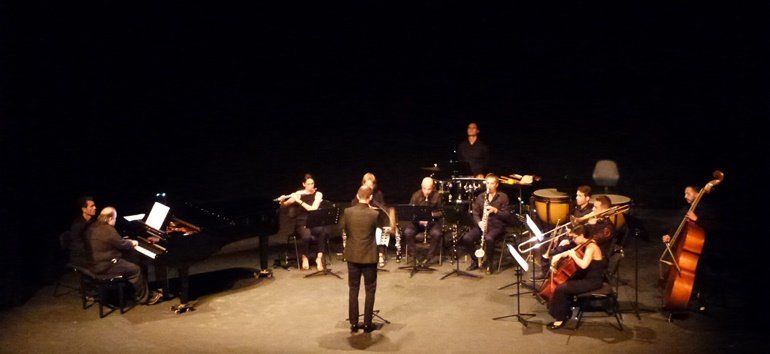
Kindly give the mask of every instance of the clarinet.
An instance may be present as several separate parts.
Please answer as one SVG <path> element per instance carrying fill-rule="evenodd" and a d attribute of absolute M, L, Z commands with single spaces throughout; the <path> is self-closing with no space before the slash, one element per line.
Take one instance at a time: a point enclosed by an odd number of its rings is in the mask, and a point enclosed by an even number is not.
<path fill-rule="evenodd" d="M 486 259 L 485 248 L 486 245 L 485 236 L 488 232 L 489 210 L 489 195 L 486 191 L 484 195 L 484 200 L 482 218 L 482 224 L 485 226 L 480 230 L 482 231 L 481 238 L 480 247 L 476 250 L 474 254 L 477 258 L 479 267 L 482 267 L 483 263 Z"/>

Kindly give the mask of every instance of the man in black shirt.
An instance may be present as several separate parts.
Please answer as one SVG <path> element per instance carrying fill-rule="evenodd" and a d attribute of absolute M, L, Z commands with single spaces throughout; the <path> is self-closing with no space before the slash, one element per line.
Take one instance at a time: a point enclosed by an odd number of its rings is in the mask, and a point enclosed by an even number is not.
<path fill-rule="evenodd" d="M 509 199 L 505 193 L 498 191 L 499 181 L 497 176 L 493 174 L 487 174 L 485 183 L 487 187 L 488 193 L 479 195 L 474 201 L 472 207 L 473 213 L 473 217 L 477 225 L 464 235 L 462 239 L 466 251 L 471 254 L 473 260 L 467 270 L 474 270 L 478 268 L 478 261 L 475 255 L 475 243 L 479 241 L 483 233 L 482 228 L 487 228 L 487 232 L 484 233 L 485 243 L 485 255 L 486 261 L 483 266 L 488 274 L 491 274 L 491 264 L 490 260 L 493 259 L 493 253 L 495 242 L 504 235 L 505 227 L 510 216 Z M 482 221 L 485 203 L 485 197 L 488 198 L 488 209 L 489 215 L 486 226 Z"/>
<path fill-rule="evenodd" d="M 359 204 L 345 209 L 340 222 L 341 229 L 346 235 L 346 246 L 344 252 L 344 257 L 348 263 L 349 307 L 349 318 L 351 332 L 357 332 L 359 328 L 358 323 L 359 312 L 358 303 L 358 297 L 361 277 L 363 274 L 365 285 L 364 329 L 367 333 L 375 330 L 372 322 L 376 288 L 377 272 L 377 248 L 375 240 L 376 229 L 387 224 L 387 219 L 380 213 L 369 206 L 372 196 L 372 190 L 365 186 L 361 186 L 357 193 Z"/>
<path fill-rule="evenodd" d="M 96 206 L 92 197 L 85 196 L 78 199 L 78 205 L 81 211 L 81 215 L 73 221 L 70 230 L 68 239 L 64 240 L 65 246 L 69 252 L 69 260 L 70 264 L 81 267 L 89 267 L 91 262 L 91 257 L 85 237 L 85 229 L 93 223 L 96 212 Z"/>
<path fill-rule="evenodd" d="M 416 264 L 419 263 L 417 259 L 416 244 L 416 235 L 420 232 L 427 233 L 430 237 L 430 248 L 426 258 L 420 263 L 426 263 L 432 259 L 436 254 L 441 244 L 441 240 L 443 236 L 442 227 L 442 219 L 435 219 L 431 220 L 416 220 L 406 225 L 404 231 L 409 252 L 413 254 L 413 260 Z M 440 210 L 443 206 L 443 202 L 439 193 L 435 189 L 435 184 L 432 178 L 426 176 L 422 181 L 420 190 L 414 192 L 410 199 L 409 205 L 423 206 L 427 206 L 434 210 Z"/>
<path fill-rule="evenodd" d="M 474 176 L 487 173 L 489 169 L 490 154 L 488 146 L 478 138 L 479 129 L 477 124 L 472 122 L 467 126 L 467 139 L 459 143 L 457 148 L 458 160 L 468 162 L 470 166 L 471 172 Z"/>
<path fill-rule="evenodd" d="M 139 266 L 124 259 L 122 252 L 134 249 L 138 245 L 137 241 L 122 238 L 114 227 L 117 217 L 117 211 L 111 207 L 105 207 L 101 212 L 95 223 L 86 229 L 86 237 L 91 249 L 93 262 L 91 266 L 91 271 L 97 274 L 109 276 L 116 276 L 121 275 L 133 286 L 135 298 L 140 302 L 145 302 L 150 305 L 157 303 L 162 297 L 162 293 L 154 293 L 150 296 L 143 276 Z"/>

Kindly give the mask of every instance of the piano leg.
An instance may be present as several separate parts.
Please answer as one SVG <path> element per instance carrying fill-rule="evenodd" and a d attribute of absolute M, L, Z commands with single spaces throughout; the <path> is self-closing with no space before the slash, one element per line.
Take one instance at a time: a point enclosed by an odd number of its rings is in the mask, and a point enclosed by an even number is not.
<path fill-rule="evenodd" d="M 180 304 L 176 306 L 172 306 L 171 309 L 173 311 L 177 314 L 181 314 L 189 311 L 193 311 L 196 309 L 188 303 L 189 297 L 189 269 L 188 265 L 183 267 L 179 267 L 178 271 L 180 283 Z"/>

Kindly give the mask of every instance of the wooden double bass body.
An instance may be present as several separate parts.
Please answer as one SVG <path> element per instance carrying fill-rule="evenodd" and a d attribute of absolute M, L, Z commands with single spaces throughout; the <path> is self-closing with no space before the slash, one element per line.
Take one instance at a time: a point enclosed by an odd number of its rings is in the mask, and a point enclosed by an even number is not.
<path fill-rule="evenodd" d="M 669 246 L 659 260 L 669 266 L 663 301 L 663 309 L 670 311 L 682 311 L 688 308 L 695 281 L 698 263 L 706 240 L 706 233 L 700 226 L 690 220 L 685 216 L 670 242 L 673 246 L 673 254 Z M 715 171 L 713 180 L 700 190 L 698 195 L 691 205 L 689 211 L 695 211 L 703 195 L 710 192 L 712 188 L 723 181 L 725 175 L 720 171 Z M 671 255 L 671 262 L 663 260 L 667 254 Z"/>

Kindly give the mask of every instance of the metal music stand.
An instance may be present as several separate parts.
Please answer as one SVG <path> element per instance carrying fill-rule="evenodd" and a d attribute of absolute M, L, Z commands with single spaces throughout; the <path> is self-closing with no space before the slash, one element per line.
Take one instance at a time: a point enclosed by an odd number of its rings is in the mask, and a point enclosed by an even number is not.
<path fill-rule="evenodd" d="M 340 208 L 334 207 L 319 209 L 309 212 L 306 224 L 307 229 L 322 226 L 324 227 L 337 224 L 339 220 L 340 212 Z M 325 268 L 304 276 L 304 278 L 320 275 L 331 275 L 341 279 L 343 278 L 336 273 L 332 272 L 330 268 L 324 267 Z"/>
<path fill-rule="evenodd" d="M 429 221 L 425 228 L 425 236 L 427 240 L 433 217 L 432 214 L 433 208 L 428 206 L 406 205 L 396 205 L 395 208 L 397 215 L 404 220 L 411 220 L 411 222 L 422 221 Z M 435 271 L 436 269 L 426 266 L 418 264 L 416 256 L 416 250 L 412 250 L 415 252 L 414 265 L 398 267 L 398 269 L 410 269 L 410 277 L 413 277 L 414 274 L 421 271 Z"/>
<path fill-rule="evenodd" d="M 517 291 L 516 312 L 515 314 L 493 318 L 493 320 L 498 320 L 506 318 L 515 317 L 521 324 L 528 328 L 528 323 L 527 318 L 535 317 L 535 314 L 527 313 L 521 313 L 520 302 L 520 285 L 522 282 L 522 274 L 527 270 L 528 266 L 526 260 L 522 258 L 513 245 L 507 244 L 508 249 L 509 251 L 516 261 L 518 266 L 515 270 L 516 275 L 517 279 L 516 286 Z"/>

